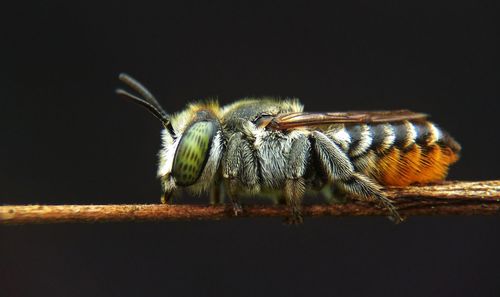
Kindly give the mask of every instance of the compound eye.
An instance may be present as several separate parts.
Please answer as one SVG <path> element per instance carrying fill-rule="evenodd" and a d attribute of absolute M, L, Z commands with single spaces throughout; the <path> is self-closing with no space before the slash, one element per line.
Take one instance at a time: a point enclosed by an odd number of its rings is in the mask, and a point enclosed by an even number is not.
<path fill-rule="evenodd" d="M 216 132 L 216 128 L 214 123 L 207 121 L 202 121 L 191 125 L 183 134 L 176 151 L 172 172 L 172 174 L 175 179 L 177 185 L 182 186 L 188 186 L 193 184 L 197 181 L 201 174 L 209 157 L 209 152 L 211 144 Z"/>

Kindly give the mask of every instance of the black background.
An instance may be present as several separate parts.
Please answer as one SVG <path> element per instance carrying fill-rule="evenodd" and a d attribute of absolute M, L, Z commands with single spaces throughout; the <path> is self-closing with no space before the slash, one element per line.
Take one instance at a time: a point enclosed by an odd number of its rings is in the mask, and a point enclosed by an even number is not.
<path fill-rule="evenodd" d="M 451 169 L 450 179 L 477 180 L 499 178 L 498 130 L 499 87 L 498 7 L 474 1 L 462 2 L 357 1 L 324 5 L 309 3 L 225 3 L 114 1 L 34 2 L 2 6 L 0 57 L 0 204 L 55 204 L 158 203 L 161 189 L 155 175 L 160 126 L 156 119 L 136 106 L 125 102 L 113 94 L 119 72 L 126 71 L 148 85 L 169 112 L 179 111 L 191 100 L 212 97 L 224 104 L 245 96 L 266 95 L 301 98 L 308 111 L 406 108 L 432 114 L 434 120 L 451 133 L 464 147 L 462 160 Z M 280 219 L 244 219 L 216 222 L 81 224 L 28 226 L 0 226 L 0 296 L 9 296 L 203 296 L 293 296 L 316 295 L 353 296 L 500 296 L 499 217 L 420 217 L 396 226 L 385 218 L 309 218 L 299 227 L 283 226 Z M 206 203 L 206 198 L 187 198 L 183 201 Z"/>

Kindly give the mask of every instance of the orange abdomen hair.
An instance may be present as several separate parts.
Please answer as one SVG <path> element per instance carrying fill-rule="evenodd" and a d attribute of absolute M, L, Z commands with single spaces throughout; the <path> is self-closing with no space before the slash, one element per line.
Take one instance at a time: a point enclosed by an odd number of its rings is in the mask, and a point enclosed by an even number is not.
<path fill-rule="evenodd" d="M 357 170 L 371 176 L 384 186 L 405 186 L 418 183 L 420 184 L 437 182 L 442 180 L 446 177 L 449 166 L 458 160 L 461 147 L 454 139 L 431 122 L 421 121 L 404 121 L 393 123 L 386 123 L 367 125 L 352 125 L 345 128 L 350 136 L 350 145 L 347 151 Z"/>
<path fill-rule="evenodd" d="M 440 181 L 445 179 L 450 165 L 457 161 L 459 157 L 457 153 L 453 151 L 450 147 L 434 144 L 423 148 L 415 144 L 408 151 L 404 151 L 397 148 L 392 148 L 388 154 L 380 158 L 377 180 L 383 185 L 392 186 L 405 186 L 416 183 L 431 183 Z"/>
<path fill-rule="evenodd" d="M 404 138 L 404 141 L 396 141 L 396 145 L 388 149 L 385 153 L 380 156 L 376 178 L 382 185 L 391 186 L 406 186 L 412 184 L 417 184 L 432 183 L 444 180 L 448 172 L 448 167 L 459 159 L 460 146 L 453 138 L 430 122 L 424 122 L 414 123 L 406 122 L 401 125 L 403 132 L 398 136 Z"/>

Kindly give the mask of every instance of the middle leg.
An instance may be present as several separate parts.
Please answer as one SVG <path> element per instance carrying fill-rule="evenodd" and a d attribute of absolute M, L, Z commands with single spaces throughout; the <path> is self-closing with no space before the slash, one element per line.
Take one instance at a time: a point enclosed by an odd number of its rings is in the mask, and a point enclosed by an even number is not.
<path fill-rule="evenodd" d="M 289 154 L 287 171 L 283 194 L 291 213 L 287 220 L 288 223 L 295 224 L 302 223 L 303 220 L 302 215 L 302 201 L 305 191 L 305 181 L 304 176 L 310 157 L 310 143 L 308 138 L 304 135 L 299 135 L 292 142 Z"/>

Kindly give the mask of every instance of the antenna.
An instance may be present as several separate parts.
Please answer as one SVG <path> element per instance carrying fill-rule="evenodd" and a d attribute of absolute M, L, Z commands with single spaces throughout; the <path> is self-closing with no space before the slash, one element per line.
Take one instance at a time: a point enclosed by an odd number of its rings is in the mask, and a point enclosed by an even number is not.
<path fill-rule="evenodd" d="M 121 73 L 118 78 L 133 90 L 137 92 L 140 96 L 136 96 L 125 90 L 120 88 L 114 91 L 119 95 L 128 100 L 141 106 L 145 108 L 161 121 L 166 127 L 170 125 L 170 117 L 151 93 L 151 92 L 139 82 L 127 74 Z"/>

